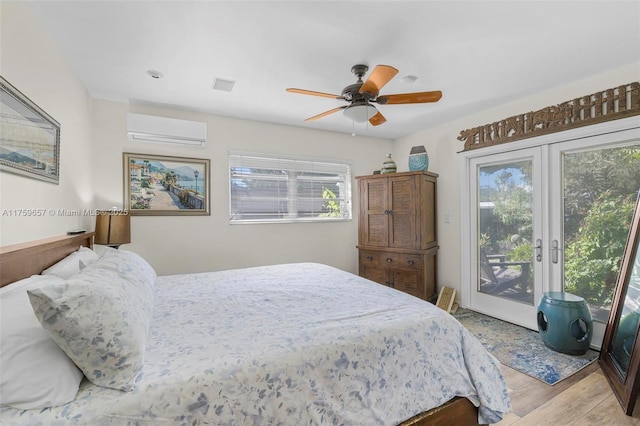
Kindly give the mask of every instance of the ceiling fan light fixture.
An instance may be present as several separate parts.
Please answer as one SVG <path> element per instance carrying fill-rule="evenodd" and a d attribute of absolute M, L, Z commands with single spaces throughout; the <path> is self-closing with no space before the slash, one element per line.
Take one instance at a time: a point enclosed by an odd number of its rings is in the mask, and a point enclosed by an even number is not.
<path fill-rule="evenodd" d="M 377 110 L 373 105 L 367 104 L 356 104 L 345 108 L 343 112 L 344 116 L 348 118 L 357 123 L 363 123 L 368 121 L 372 117 L 377 114 Z"/>
<path fill-rule="evenodd" d="M 344 115 L 354 123 L 364 123 L 368 122 L 373 126 L 379 126 L 388 120 L 370 103 L 375 103 L 379 105 L 394 104 L 412 104 L 436 102 L 442 97 L 441 91 L 405 93 L 386 95 L 381 95 L 380 91 L 399 71 L 390 65 L 377 65 L 365 81 L 361 81 L 369 66 L 360 64 L 353 66 L 352 71 L 358 78 L 357 83 L 346 86 L 339 95 L 296 88 L 286 88 L 287 92 L 323 97 L 347 101 L 348 105 L 336 107 L 327 111 L 305 119 L 306 122 L 314 121 L 342 110 Z M 416 81 L 417 76 L 409 75 L 402 79 L 406 82 Z"/>

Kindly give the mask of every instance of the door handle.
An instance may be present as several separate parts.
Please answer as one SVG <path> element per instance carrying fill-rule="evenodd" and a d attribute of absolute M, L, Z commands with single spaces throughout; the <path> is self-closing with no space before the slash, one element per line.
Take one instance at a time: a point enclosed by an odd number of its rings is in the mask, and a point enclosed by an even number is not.
<path fill-rule="evenodd" d="M 542 240 L 540 239 L 536 239 L 536 246 L 534 247 L 536 256 L 536 261 L 541 262 L 542 260 Z"/>
<path fill-rule="evenodd" d="M 552 261 L 554 264 L 558 263 L 558 240 L 553 240 L 551 246 L 551 255 Z"/>

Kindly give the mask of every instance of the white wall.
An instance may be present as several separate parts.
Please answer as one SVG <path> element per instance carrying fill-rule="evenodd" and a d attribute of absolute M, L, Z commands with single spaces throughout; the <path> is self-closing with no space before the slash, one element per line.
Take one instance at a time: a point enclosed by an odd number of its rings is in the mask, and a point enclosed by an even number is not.
<path fill-rule="evenodd" d="M 210 158 L 212 163 L 211 216 L 187 217 L 132 217 L 132 244 L 122 247 L 140 253 L 150 261 L 160 274 L 213 270 L 285 262 L 314 261 L 326 263 L 351 272 L 357 272 L 357 199 L 353 200 L 354 219 L 350 222 L 332 223 L 241 225 L 228 225 L 228 186 L 227 153 L 230 149 L 351 160 L 353 177 L 380 168 L 386 153 L 391 151 L 391 141 L 217 117 L 211 115 L 154 109 L 92 100 L 57 47 L 52 43 L 42 26 L 26 7 L 17 3 L 1 2 L 0 7 L 1 29 L 0 74 L 61 123 L 60 185 L 4 172 L 0 173 L 0 212 L 18 209 L 46 209 L 44 217 L 0 216 L 0 246 L 63 234 L 69 230 L 79 228 L 94 229 L 94 218 L 90 216 L 66 216 L 58 214 L 58 210 L 80 210 L 123 206 L 122 151 Z M 154 114 L 208 122 L 209 146 L 204 149 L 141 145 L 131 146 L 126 139 L 126 115 L 128 111 Z M 354 179 L 353 190 L 357 194 Z"/>
<path fill-rule="evenodd" d="M 460 131 L 497 121 L 515 115 L 536 110 L 638 80 L 640 73 L 640 62 L 639 62 L 561 87 L 556 88 L 507 104 L 431 128 L 394 141 L 393 153 L 400 171 L 408 170 L 408 156 L 412 146 L 422 145 L 426 147 L 430 160 L 429 170 L 439 174 L 437 216 L 439 250 L 438 263 L 438 287 L 447 286 L 455 288 L 460 292 L 461 263 L 461 237 L 460 232 L 462 212 L 460 210 L 461 193 L 464 183 L 460 181 L 460 160 L 457 153 L 463 150 L 464 144 L 457 140 Z M 452 218 L 451 223 L 445 223 L 445 217 L 449 213 Z"/>
<path fill-rule="evenodd" d="M 227 118 L 203 114 L 102 101 L 94 101 L 94 124 L 93 173 L 97 200 L 94 208 L 122 207 L 123 203 L 123 152 L 206 158 L 211 159 L 211 216 L 132 216 L 132 243 L 121 248 L 138 252 L 151 262 L 159 274 L 167 274 L 225 269 L 278 263 L 310 261 L 325 263 L 357 274 L 357 220 L 358 208 L 356 182 L 352 181 L 354 219 L 350 222 L 230 225 L 228 219 L 229 204 L 228 151 L 233 150 L 351 160 L 353 176 L 371 174 L 374 169 L 379 169 L 393 143 L 388 140 L 334 133 Z M 126 135 L 127 111 L 206 122 L 208 130 L 208 144 L 206 148 L 186 147 L 164 144 L 134 143 L 128 141 Z"/>
<path fill-rule="evenodd" d="M 59 185 L 0 171 L 0 246 L 63 234 L 72 229 L 89 227 L 91 217 L 65 216 L 58 214 L 58 209 L 69 209 L 76 210 L 91 207 L 93 199 L 93 187 L 91 173 L 91 99 L 56 46 L 52 44 L 39 23 L 24 6 L 13 3 L 0 2 L 0 74 L 9 82 L 61 124 L 61 152 Z M 45 209 L 45 215 L 40 217 L 15 216 L 11 211 L 16 209 Z"/>

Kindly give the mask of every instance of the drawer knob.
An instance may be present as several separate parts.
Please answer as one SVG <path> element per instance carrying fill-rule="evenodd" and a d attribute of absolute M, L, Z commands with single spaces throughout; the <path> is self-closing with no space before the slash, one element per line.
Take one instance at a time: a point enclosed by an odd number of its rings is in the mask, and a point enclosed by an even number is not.
<path fill-rule="evenodd" d="M 385 259 L 387 263 L 391 263 L 392 262 L 392 258 L 388 257 Z"/>
<path fill-rule="evenodd" d="M 407 262 L 409 265 L 414 265 L 415 263 L 415 261 L 411 259 L 408 259 Z"/>
<path fill-rule="evenodd" d="M 373 258 L 371 255 L 367 255 L 366 258 L 366 259 L 370 261 L 374 259 Z"/>

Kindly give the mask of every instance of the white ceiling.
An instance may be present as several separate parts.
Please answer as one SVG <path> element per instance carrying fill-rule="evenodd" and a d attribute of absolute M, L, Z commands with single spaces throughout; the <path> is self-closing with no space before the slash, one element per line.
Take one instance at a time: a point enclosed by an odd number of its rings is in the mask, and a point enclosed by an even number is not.
<path fill-rule="evenodd" d="M 35 1 L 25 3 L 39 17 L 93 98 L 133 103 L 145 103 L 247 119 L 393 139 L 465 115 L 640 60 L 640 1 L 450 1 L 151 1 Z M 343 101 L 284 92 L 287 86 L 339 94 L 344 87 L 357 81 L 350 68 L 357 63 L 393 65 L 401 72 L 381 90 L 382 94 L 440 90 L 444 93 L 439 103 L 377 106 L 388 121 L 380 126 L 354 124 L 339 112 L 307 124 L 304 119 L 346 103 Z M 232 92 L 212 91 L 214 77 L 237 81 Z M 145 72 L 153 69 L 165 74 L 163 79 L 152 79 Z M 416 75 L 419 80 L 412 84 L 403 83 L 402 76 Z"/>

